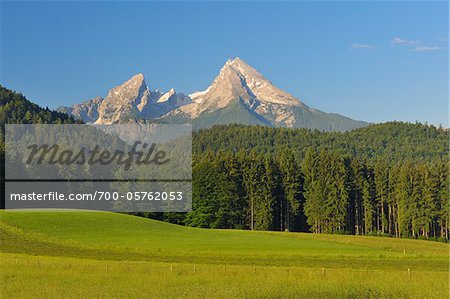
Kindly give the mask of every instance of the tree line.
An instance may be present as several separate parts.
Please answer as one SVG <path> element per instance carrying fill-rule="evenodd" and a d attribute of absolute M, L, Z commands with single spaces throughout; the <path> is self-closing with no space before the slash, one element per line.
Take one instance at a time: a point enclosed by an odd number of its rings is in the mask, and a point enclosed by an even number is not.
<path fill-rule="evenodd" d="M 310 231 L 317 233 L 334 233 L 364 235 L 388 235 L 398 237 L 433 238 L 448 239 L 448 229 L 449 215 L 448 206 L 449 190 L 448 161 L 442 158 L 431 161 L 414 161 L 409 159 L 404 161 L 393 163 L 381 158 L 372 161 L 353 157 L 326 150 L 318 151 L 310 147 L 302 160 L 296 159 L 293 151 L 285 150 L 273 155 L 241 151 L 235 153 L 227 151 L 210 152 L 194 156 L 193 177 L 193 211 L 178 220 L 189 226 L 212 228 L 230 228 L 264 230 Z"/>
<path fill-rule="evenodd" d="M 432 238 L 448 239 L 449 159 L 448 129 L 416 123 L 387 122 L 348 132 L 322 132 L 303 129 L 291 129 L 236 125 L 218 126 L 197 132 L 193 136 L 193 211 L 186 215 L 168 214 L 150 215 L 150 217 L 191 226 L 215 228 L 231 228 L 269 230 L 309 231 L 317 233 L 341 233 L 363 235 L 388 235 L 397 237 Z"/>

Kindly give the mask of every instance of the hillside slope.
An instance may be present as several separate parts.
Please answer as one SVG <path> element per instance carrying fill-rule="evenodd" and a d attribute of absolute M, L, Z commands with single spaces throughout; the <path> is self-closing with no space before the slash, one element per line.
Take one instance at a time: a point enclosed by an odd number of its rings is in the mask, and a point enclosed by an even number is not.
<path fill-rule="evenodd" d="M 68 298 L 200 298 L 414 298 L 445 298 L 448 293 L 448 245 L 443 243 L 389 238 L 307 234 L 193 229 L 122 214 L 91 212 L 0 212 L 0 256 L 2 260 L 1 283 L 3 298 Z"/>
<path fill-rule="evenodd" d="M 298 233 L 286 233 L 216 230 L 212 230 L 184 227 L 148 219 L 123 214 L 100 212 L 0 212 L 0 221 L 1 240 L 0 247 L 2 252 L 35 254 L 41 255 L 87 257 L 99 259 L 123 260 L 143 260 L 173 262 L 242 264 L 316 266 L 325 265 L 330 267 L 341 268 L 368 266 L 374 268 L 384 268 L 393 266 L 404 267 L 413 265 L 417 268 L 446 270 L 447 266 L 448 252 L 448 244 L 413 240 L 400 240 L 388 238 L 306 234 Z M 408 252 L 408 257 L 402 256 L 405 248 Z"/>
<path fill-rule="evenodd" d="M 335 151 L 342 154 L 367 159 L 374 159 L 381 157 L 392 161 L 396 161 L 408 158 L 418 160 L 430 160 L 443 157 L 448 157 L 449 147 L 449 130 L 419 123 L 388 122 L 379 124 L 373 124 L 366 127 L 347 132 L 321 132 L 317 130 L 256 127 L 237 125 L 217 126 L 197 132 L 193 135 L 193 152 L 198 154 L 208 151 L 216 152 L 221 151 L 253 151 L 265 153 L 273 153 L 287 148 L 302 157 L 307 149 L 311 147 L 317 150 Z"/>

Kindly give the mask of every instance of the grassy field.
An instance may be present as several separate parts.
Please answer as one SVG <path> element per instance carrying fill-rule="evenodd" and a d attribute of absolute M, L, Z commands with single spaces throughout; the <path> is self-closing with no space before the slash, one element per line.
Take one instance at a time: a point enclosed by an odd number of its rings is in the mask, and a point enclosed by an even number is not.
<path fill-rule="evenodd" d="M 187 298 L 248 297 L 340 297 L 447 298 L 449 294 L 448 270 L 449 248 L 448 244 L 426 241 L 372 237 L 303 234 L 299 233 L 210 230 L 183 227 L 127 215 L 102 212 L 1 212 L 0 216 L 1 280 L 1 297 L 183 297 Z"/>

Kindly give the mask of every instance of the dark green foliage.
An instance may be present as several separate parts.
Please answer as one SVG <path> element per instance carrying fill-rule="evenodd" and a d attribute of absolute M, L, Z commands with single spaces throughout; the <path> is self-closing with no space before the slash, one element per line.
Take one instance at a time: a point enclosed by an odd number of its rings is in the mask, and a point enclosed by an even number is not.
<path fill-rule="evenodd" d="M 10 90 L 0 85 L 0 123 L 3 129 L 4 124 L 45 124 L 49 123 L 56 124 L 68 124 L 75 123 L 74 119 L 66 114 L 54 111 L 47 108 L 42 108 L 26 99 L 23 95 Z"/>
<path fill-rule="evenodd" d="M 322 150 L 331 151 L 356 158 L 375 160 L 381 156 L 387 163 L 403 160 L 408 158 L 416 160 L 426 160 L 430 161 L 438 157 L 447 157 L 448 149 L 448 129 L 434 127 L 429 125 L 394 122 L 376 124 L 363 128 L 347 132 L 321 132 L 316 130 L 276 128 L 257 126 L 245 126 L 239 125 L 217 126 L 207 130 L 201 130 L 193 135 L 193 151 L 199 153 L 222 150 L 236 152 L 240 150 L 276 154 L 281 151 L 287 149 L 291 150 L 297 159 L 302 159 L 307 149 L 311 147 L 319 152 Z"/>
<path fill-rule="evenodd" d="M 4 136 L 5 124 L 65 124 L 80 123 L 71 117 L 66 114 L 54 111 L 47 108 L 42 108 L 26 99 L 23 95 L 10 90 L 0 85 L 0 124 L 1 128 L 0 133 L 0 175 L 1 181 L 0 190 L 1 197 L 0 204 L 0 208 L 4 208 L 4 200 L 3 196 L 4 184 Z"/>
<path fill-rule="evenodd" d="M 350 172 L 348 166 L 348 160 L 333 153 L 328 153 L 323 151 L 319 154 L 312 152 L 308 152 L 303 164 L 303 169 L 305 180 L 305 207 L 304 211 L 313 232 L 322 233 L 340 233 L 345 231 L 347 212 L 350 206 L 350 190 L 349 186 Z"/>
<path fill-rule="evenodd" d="M 207 228 L 241 228 L 242 222 L 239 216 L 242 208 L 240 199 L 238 195 L 236 182 L 230 179 L 229 174 L 223 161 L 219 159 L 212 161 L 206 159 L 202 159 L 195 164 L 192 171 L 196 173 L 193 180 L 193 211 L 186 217 L 186 223 L 191 226 Z"/>
<path fill-rule="evenodd" d="M 230 175 L 225 179 L 234 184 L 227 197 L 221 197 L 220 202 L 228 202 L 229 206 L 240 207 L 234 218 L 241 220 L 238 227 L 268 230 L 286 230 L 375 235 L 388 235 L 400 237 L 448 238 L 448 130 L 427 125 L 393 122 L 375 125 L 345 133 L 335 133 L 314 131 L 236 125 L 218 126 L 195 133 L 193 145 L 195 156 L 194 163 L 231 164 L 234 168 L 223 170 Z M 202 195 L 202 209 L 211 208 L 210 213 L 218 217 L 212 194 L 215 192 L 201 191 L 206 187 L 194 184 L 194 191 Z M 208 181 L 226 187 L 221 170 L 209 171 Z M 194 182 L 202 179 L 205 174 L 194 167 Z M 194 205 L 194 211 L 188 216 L 190 226 L 198 213 Z M 218 227 L 233 227 L 231 222 Z"/>

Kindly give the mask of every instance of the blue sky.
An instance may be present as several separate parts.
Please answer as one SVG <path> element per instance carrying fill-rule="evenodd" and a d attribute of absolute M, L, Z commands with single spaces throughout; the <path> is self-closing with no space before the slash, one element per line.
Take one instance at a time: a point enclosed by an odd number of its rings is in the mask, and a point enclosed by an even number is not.
<path fill-rule="evenodd" d="M 206 88 L 228 58 L 238 56 L 257 69 L 276 85 L 294 95 L 312 107 L 328 112 L 337 112 L 353 118 L 374 122 L 393 120 L 416 121 L 448 125 L 448 4 L 444 2 L 425 2 L 416 2 L 201 2 L 2 2 L 1 84 L 22 93 L 37 104 L 54 108 L 79 102 L 97 96 L 105 96 L 109 89 L 139 72 L 143 72 L 150 88 L 167 90 L 173 87 L 178 91 L 188 93 Z"/>

